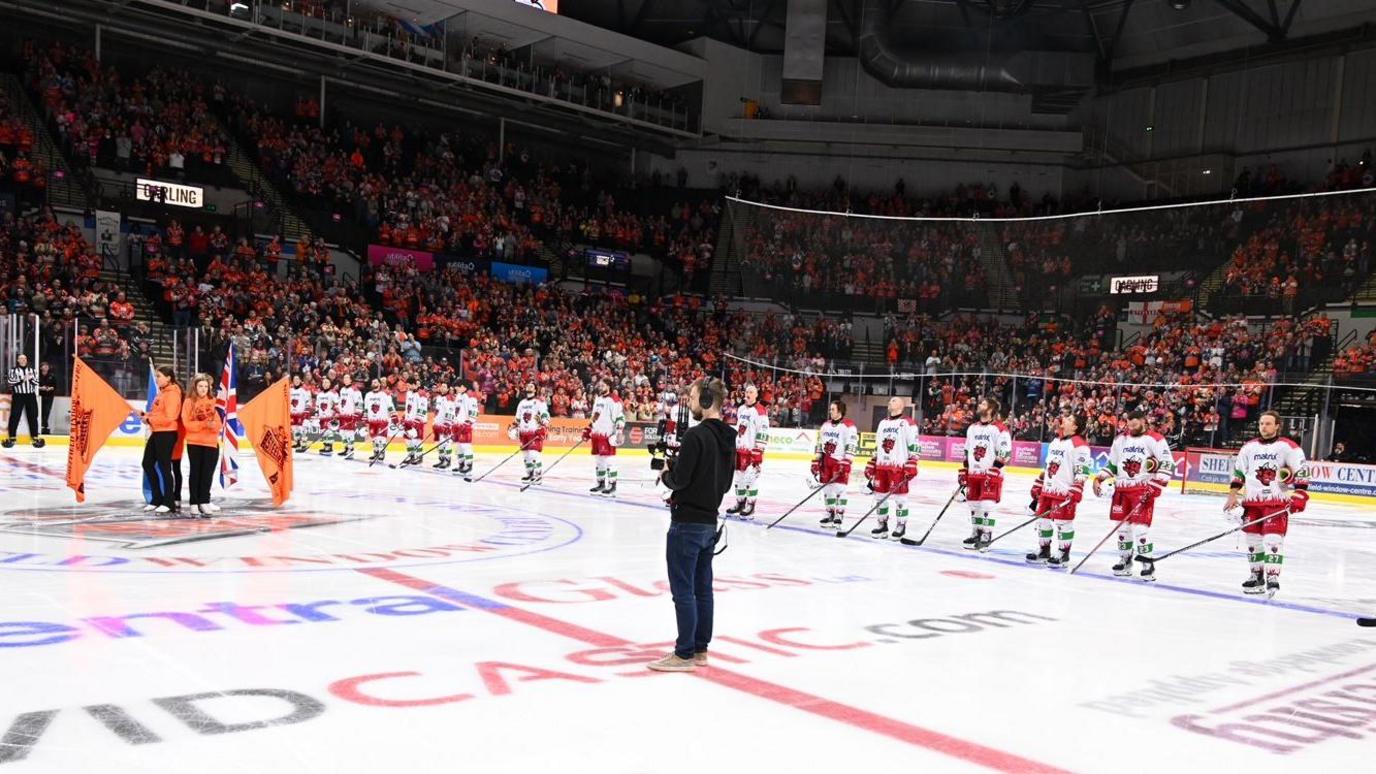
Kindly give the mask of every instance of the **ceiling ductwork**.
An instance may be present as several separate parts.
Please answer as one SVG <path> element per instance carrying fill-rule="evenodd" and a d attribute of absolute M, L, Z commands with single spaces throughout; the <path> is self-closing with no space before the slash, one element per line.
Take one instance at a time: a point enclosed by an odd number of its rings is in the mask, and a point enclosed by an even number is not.
<path fill-rule="evenodd" d="M 896 48 L 890 38 L 893 19 L 889 0 L 863 0 L 857 44 L 860 63 L 870 75 L 891 88 L 929 89 L 1031 93 L 1046 89 L 1089 88 L 1094 84 L 1095 63 L 1093 54 L 1040 51 L 983 54 L 902 51 Z"/>

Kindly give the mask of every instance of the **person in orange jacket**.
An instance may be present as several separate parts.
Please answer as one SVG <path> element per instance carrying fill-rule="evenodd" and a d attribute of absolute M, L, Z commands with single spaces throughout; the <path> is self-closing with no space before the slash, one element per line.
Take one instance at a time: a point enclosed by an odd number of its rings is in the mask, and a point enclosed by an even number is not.
<path fill-rule="evenodd" d="M 210 491 L 219 454 L 218 444 L 223 421 L 216 407 L 212 391 L 212 378 L 207 374 L 197 374 L 190 383 L 190 393 L 184 402 L 182 412 L 182 422 L 186 432 L 187 454 L 189 458 L 189 500 L 193 516 L 208 517 L 219 508 L 210 504 Z"/>
<path fill-rule="evenodd" d="M 141 413 L 141 419 L 151 429 L 141 464 L 152 489 L 152 501 L 143 509 L 161 514 L 175 511 L 179 509 L 173 488 L 173 450 L 177 443 L 182 405 L 182 391 L 176 380 L 174 370 L 169 366 L 162 366 L 155 369 L 155 379 L 159 392 L 149 410 Z"/>

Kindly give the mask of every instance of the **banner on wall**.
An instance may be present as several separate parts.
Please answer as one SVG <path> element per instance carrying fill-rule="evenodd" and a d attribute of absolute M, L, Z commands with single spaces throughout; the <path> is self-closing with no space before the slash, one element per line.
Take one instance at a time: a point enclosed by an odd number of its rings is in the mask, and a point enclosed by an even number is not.
<path fill-rule="evenodd" d="M 373 244 L 369 244 L 367 254 L 370 265 L 375 266 L 387 265 L 393 267 L 400 267 L 413 266 L 419 271 L 427 272 L 433 270 L 435 265 L 435 256 L 430 252 L 405 248 Z"/>
<path fill-rule="evenodd" d="M 435 255 L 436 267 L 440 270 L 451 270 L 467 276 L 487 275 L 491 272 L 491 263 L 485 259 L 466 258 L 455 255 L 442 253 Z"/>
<path fill-rule="evenodd" d="M 493 261 L 491 265 L 491 273 L 494 278 L 504 282 L 515 284 L 544 284 L 548 279 L 549 270 L 540 267 L 520 265 Z"/>
<path fill-rule="evenodd" d="M 768 452 L 789 452 L 812 453 L 816 448 L 816 431 L 810 429 L 788 428 L 771 428 L 769 432 Z"/>
<path fill-rule="evenodd" d="M 95 231 L 98 254 L 106 261 L 117 260 L 121 257 L 123 237 L 121 231 L 121 213 L 114 211 L 96 210 Z"/>

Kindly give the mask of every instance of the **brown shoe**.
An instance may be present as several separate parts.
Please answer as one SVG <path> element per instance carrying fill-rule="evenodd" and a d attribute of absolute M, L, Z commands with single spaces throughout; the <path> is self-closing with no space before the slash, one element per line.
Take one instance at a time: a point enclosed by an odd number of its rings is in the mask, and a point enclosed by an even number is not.
<path fill-rule="evenodd" d="M 695 659 L 682 659 L 672 652 L 661 659 L 647 665 L 647 669 L 664 672 L 691 672 L 695 670 Z"/>
<path fill-rule="evenodd" d="M 699 651 L 694 654 L 692 661 L 693 664 L 698 667 L 704 667 L 708 665 L 708 655 L 707 651 Z"/>

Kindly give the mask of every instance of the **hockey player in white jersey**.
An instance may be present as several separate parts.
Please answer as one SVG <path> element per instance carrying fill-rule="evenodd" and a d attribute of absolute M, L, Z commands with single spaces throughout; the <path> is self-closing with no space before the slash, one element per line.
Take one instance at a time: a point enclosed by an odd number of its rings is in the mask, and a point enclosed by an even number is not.
<path fill-rule="evenodd" d="M 405 382 L 399 384 L 399 390 L 407 390 L 405 394 L 403 426 L 407 452 L 400 465 L 418 465 L 421 461 L 421 452 L 429 410 L 429 396 L 419 384 L 411 386 L 408 391 Z"/>
<path fill-rule="evenodd" d="M 1114 483 L 1109 519 L 1119 523 L 1118 538 L 1119 559 L 1112 569 L 1115 576 L 1131 576 L 1134 553 L 1150 559 L 1153 549 L 1148 534 L 1152 522 L 1155 501 L 1169 486 L 1174 468 L 1174 459 L 1168 443 L 1162 435 L 1147 429 L 1145 412 L 1135 409 L 1127 417 L 1127 432 L 1114 438 L 1107 464 L 1095 477 L 1093 487 L 1096 496 L 1103 496 L 1103 483 L 1112 477 Z M 1154 562 L 1144 562 L 1140 577 L 1146 581 L 1155 580 Z"/>
<path fill-rule="evenodd" d="M 453 427 L 452 437 L 458 447 L 458 463 L 454 470 L 455 474 L 470 478 L 474 459 L 472 442 L 473 432 L 480 412 L 478 401 L 470 392 L 467 382 L 461 379 L 456 386 L 457 413 Z"/>
<path fill-rule="evenodd" d="M 757 483 L 761 470 L 764 452 L 768 444 L 769 422 L 765 406 L 758 402 L 758 390 L 753 384 L 745 387 L 745 401 L 736 411 L 736 472 L 735 477 L 736 505 L 725 512 L 746 520 L 752 520 L 758 494 Z"/>
<path fill-rule="evenodd" d="M 432 405 L 435 414 L 433 430 L 438 452 L 438 460 L 432 467 L 442 470 L 449 468 L 452 462 L 453 430 L 459 414 L 459 400 L 451 394 L 447 382 L 441 382 L 436 387 Z"/>
<path fill-rule="evenodd" d="M 308 449 L 309 443 L 306 433 L 306 420 L 310 416 L 313 399 L 311 390 L 304 385 L 300 373 L 293 376 L 291 389 L 289 395 L 289 405 L 290 421 L 295 442 L 295 452 L 304 452 Z"/>
<path fill-rule="evenodd" d="M 1288 516 L 1305 510 L 1309 497 L 1308 489 L 1309 479 L 1307 460 L 1301 448 L 1292 440 L 1281 435 L 1282 426 L 1279 413 L 1267 409 L 1258 419 L 1259 437 L 1244 444 L 1237 455 L 1229 494 L 1223 510 L 1231 512 L 1240 504 L 1248 552 L 1250 577 L 1242 586 L 1245 593 L 1274 595 L 1278 590 L 1283 558 L 1282 549 L 1288 530 Z"/>
<path fill-rule="evenodd" d="M 387 442 L 393 427 L 394 417 L 396 409 L 391 395 L 382 389 L 380 380 L 372 379 L 369 392 L 364 396 L 363 404 L 365 421 L 372 446 L 372 453 L 368 462 L 381 461 L 385 455 Z"/>
<path fill-rule="evenodd" d="M 542 481 L 543 465 L 541 456 L 550 420 L 550 415 L 546 402 L 538 396 L 534 382 L 528 382 L 525 386 L 525 397 L 518 403 L 515 420 L 508 429 L 508 437 L 519 442 L 522 448 L 526 472 L 521 481 L 538 484 Z"/>
<path fill-rule="evenodd" d="M 320 452 L 321 456 L 333 456 L 335 441 L 340 437 L 340 425 L 338 417 L 339 396 L 329 377 L 323 377 L 321 383 L 321 389 L 315 394 L 314 405 L 315 415 L 312 419 L 323 443 Z"/>
<path fill-rule="evenodd" d="M 918 427 L 911 416 L 906 415 L 904 400 L 896 396 L 888 400 L 888 416 L 880 422 L 875 431 L 876 448 L 865 469 L 865 476 L 876 500 L 878 524 L 870 533 L 876 539 L 890 537 L 900 541 L 905 534 L 908 514 L 907 499 L 910 482 L 918 475 L 918 461 L 920 452 Z M 895 528 L 890 534 L 888 517 L 891 507 L 896 516 Z"/>
<path fill-rule="evenodd" d="M 345 447 L 343 458 L 352 459 L 354 455 L 356 442 L 366 437 L 362 421 L 363 394 L 360 388 L 361 380 L 351 380 L 346 377 L 339 391 L 339 399 L 338 416 L 341 434 Z"/>
<path fill-rule="evenodd" d="M 825 513 L 819 524 L 824 528 L 841 526 L 848 500 L 846 492 L 858 443 L 858 431 L 853 421 L 845 417 L 847 408 L 844 402 L 838 399 L 832 401 L 828 407 L 829 419 L 819 429 L 815 451 L 816 456 L 810 469 L 815 483 L 824 488 L 823 494 Z"/>
<path fill-rule="evenodd" d="M 625 424 L 624 413 L 620 399 L 611 393 L 609 386 L 605 380 L 597 384 L 597 395 L 592 406 L 592 421 L 583 433 L 583 440 L 591 440 L 592 452 L 595 462 L 596 484 L 589 492 L 609 497 L 615 497 L 618 473 L 614 463 L 616 452 L 621 442 L 621 434 Z"/>
<path fill-rule="evenodd" d="M 1083 489 L 1090 472 L 1091 458 L 1089 445 L 1079 434 L 1086 425 L 1084 414 L 1067 414 L 1062 417 L 1059 437 L 1048 445 L 1046 464 L 1032 486 L 1033 509 L 1038 518 L 1039 551 L 1026 555 L 1026 562 L 1034 564 L 1046 564 L 1053 568 L 1064 568 L 1068 565 L 1074 534 L 1074 522 L 1076 507 L 1083 497 Z M 1058 550 L 1053 554 L 1051 546 L 1054 537 L 1059 541 Z"/>
<path fill-rule="evenodd" d="M 963 542 L 964 548 L 988 552 L 995 524 L 994 507 L 1000 502 L 1003 482 L 1003 468 L 1011 457 L 1012 444 L 1009 432 L 999 418 L 1000 402 L 994 397 L 984 397 L 977 405 L 977 421 L 971 424 L 967 430 L 964 462 L 958 474 L 958 484 L 965 489 L 965 499 L 971 510 L 972 535 Z"/>

